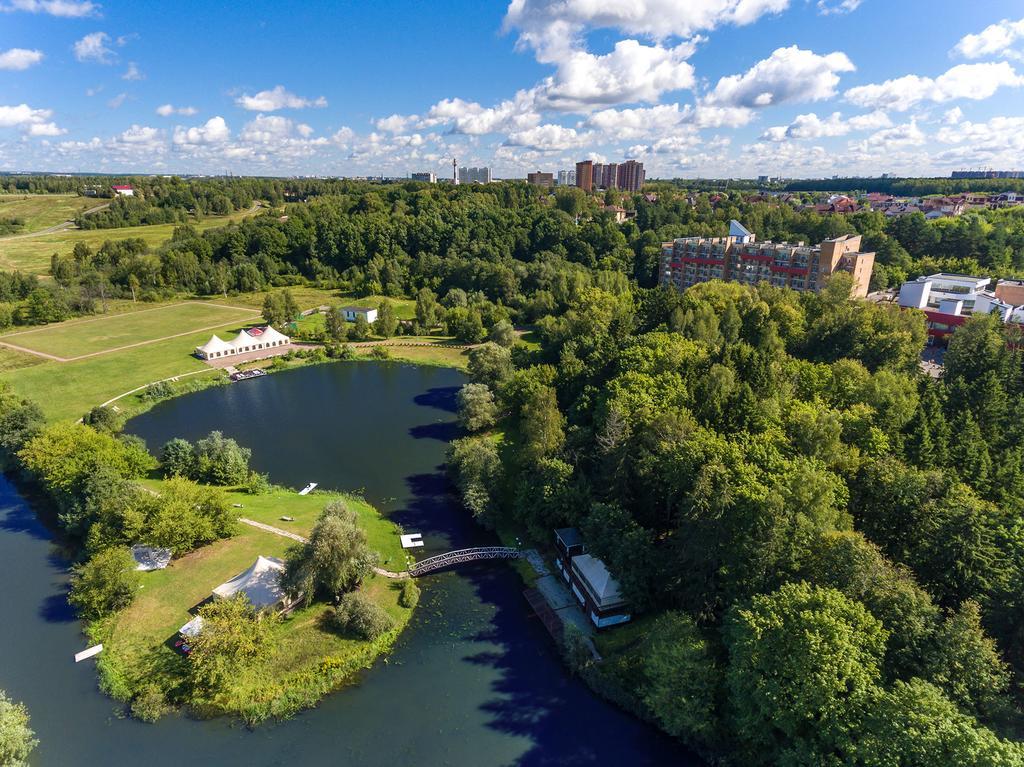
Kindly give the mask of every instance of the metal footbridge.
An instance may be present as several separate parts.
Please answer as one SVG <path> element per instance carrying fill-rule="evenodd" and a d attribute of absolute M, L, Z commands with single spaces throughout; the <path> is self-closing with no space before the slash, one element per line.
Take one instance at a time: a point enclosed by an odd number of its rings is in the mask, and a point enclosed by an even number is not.
<path fill-rule="evenodd" d="M 408 571 L 410 575 L 416 577 L 455 565 L 477 561 L 499 559 L 516 559 L 523 555 L 519 548 L 491 546 L 455 550 L 427 558 L 410 566 Z"/>

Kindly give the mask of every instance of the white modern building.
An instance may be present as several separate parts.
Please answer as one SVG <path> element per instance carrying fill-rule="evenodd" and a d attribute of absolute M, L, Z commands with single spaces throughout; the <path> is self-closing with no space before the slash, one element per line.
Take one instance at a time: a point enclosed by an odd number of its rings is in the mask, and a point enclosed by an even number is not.
<path fill-rule="evenodd" d="M 355 322 L 359 316 L 363 316 L 370 325 L 377 319 L 378 311 L 377 309 L 365 307 L 343 307 L 341 310 L 346 321 Z"/>
<path fill-rule="evenodd" d="M 996 314 L 1004 322 L 1021 322 L 1024 318 L 1024 307 L 1015 306 L 999 298 L 995 292 L 989 289 L 991 278 L 951 273 L 937 273 L 906 282 L 901 287 L 898 298 L 899 306 L 923 310 L 927 317 L 929 335 L 938 338 L 946 338 L 972 314 Z"/>
<path fill-rule="evenodd" d="M 290 343 L 290 338 L 279 332 L 270 326 L 243 329 L 232 341 L 225 341 L 214 334 L 206 344 L 195 348 L 196 355 L 205 360 L 220 359 L 246 353 L 285 346 Z"/>

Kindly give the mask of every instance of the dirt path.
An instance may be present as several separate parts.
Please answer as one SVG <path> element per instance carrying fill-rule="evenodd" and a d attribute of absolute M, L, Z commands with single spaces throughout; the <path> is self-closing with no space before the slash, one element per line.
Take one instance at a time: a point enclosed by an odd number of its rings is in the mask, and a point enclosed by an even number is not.
<path fill-rule="evenodd" d="M 302 543 L 306 543 L 307 539 L 295 533 L 289 532 L 276 527 L 242 517 L 237 520 L 242 523 L 270 533 L 291 539 Z M 398 573 L 374 566 L 373 569 L 376 574 L 393 579 L 403 579 L 411 577 L 407 572 Z"/>
<path fill-rule="evenodd" d="M 32 238 L 44 235 L 62 232 L 74 226 L 74 220 L 67 220 L 46 228 L 32 232 L 0 237 L 0 241 L 6 241 Z M 108 202 L 83 211 L 81 215 L 87 215 L 109 207 L 110 203 Z"/>

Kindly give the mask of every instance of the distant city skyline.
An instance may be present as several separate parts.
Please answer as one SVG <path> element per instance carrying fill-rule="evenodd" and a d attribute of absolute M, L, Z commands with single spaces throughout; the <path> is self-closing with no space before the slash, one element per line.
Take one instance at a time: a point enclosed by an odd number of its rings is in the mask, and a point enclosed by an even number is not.
<path fill-rule="evenodd" d="M 78 0 L 0 0 L 0 169 L 10 171 L 389 176 L 426 172 L 451 179 L 453 157 L 461 168 L 490 168 L 493 178 L 522 178 L 534 170 L 571 171 L 582 156 L 600 164 L 643 161 L 649 177 L 829 177 L 835 175 L 932 175 L 1018 169 L 1024 149 L 1024 13 L 1018 0 L 935 6 L 867 0 L 622 0 L 607 9 L 583 0 L 524 0 L 483 4 L 460 0 L 344 5 L 315 0 L 296 6 L 253 0 L 241 15 L 235 6 L 181 0 L 171 14 L 157 4 Z M 461 42 L 457 53 L 423 46 L 421 40 L 446 38 L 454 32 Z"/>

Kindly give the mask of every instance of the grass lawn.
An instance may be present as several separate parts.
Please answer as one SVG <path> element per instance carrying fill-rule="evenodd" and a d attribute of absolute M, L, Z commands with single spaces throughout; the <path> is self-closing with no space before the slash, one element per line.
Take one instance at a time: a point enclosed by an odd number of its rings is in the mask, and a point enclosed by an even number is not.
<path fill-rule="evenodd" d="M 3 373 L 3 378 L 10 383 L 15 392 L 35 400 L 49 420 L 79 418 L 91 408 L 136 387 L 167 378 L 197 371 L 209 371 L 207 375 L 223 375 L 190 354 L 196 346 L 205 343 L 214 331 L 222 336 L 237 332 L 241 326 L 237 323 L 229 323 L 215 330 L 208 330 L 132 348 L 118 352 L 65 363 L 52 361 Z"/>
<path fill-rule="evenodd" d="M 242 524 L 234 537 L 206 546 L 173 562 L 166 570 L 142 574 L 143 585 L 131 607 L 90 628 L 92 637 L 106 646 L 99 664 L 104 689 L 120 699 L 130 699 L 145 683 L 156 683 L 173 698 L 186 699 L 180 685 L 187 661 L 172 646 L 178 628 L 191 618 L 189 611 L 209 596 L 211 589 L 249 567 L 258 555 L 281 557 L 294 541 Z M 215 704 L 219 712 L 240 714 L 249 719 L 288 715 L 315 702 L 385 651 L 412 613 L 398 605 L 398 586 L 390 580 L 372 575 L 362 589 L 396 619 L 396 628 L 385 641 L 368 642 L 339 636 L 320 627 L 325 604 L 298 609 L 271 629 L 271 651 L 266 659 L 245 669 Z M 307 531 L 325 504 L 340 496 L 323 492 L 300 497 L 296 492 L 279 489 L 262 497 L 229 492 L 229 501 L 244 504 L 238 514 L 279 526 L 279 515 L 295 516 L 295 530 Z M 401 551 L 396 528 L 384 519 L 367 503 L 346 497 L 350 507 L 357 512 L 373 547 L 382 550 L 382 557 Z"/>
<path fill-rule="evenodd" d="M 118 314 L 76 319 L 6 336 L 10 343 L 56 354 L 81 354 L 187 330 L 177 318 L 184 315 L 192 319 L 191 327 L 204 327 L 227 315 L 223 326 L 69 362 L 45 360 L 0 347 L 0 378 L 9 382 L 14 391 L 39 403 L 48 419 L 77 419 L 95 406 L 148 383 L 186 374 L 197 374 L 181 380 L 191 385 L 224 373 L 212 369 L 191 355 L 195 347 L 206 342 L 213 333 L 226 338 L 248 323 L 230 320 L 232 310 L 180 303 L 160 305 L 111 302 L 111 311 Z M 467 351 L 450 346 L 445 337 L 402 337 L 393 338 L 387 345 L 391 360 L 465 368 L 467 361 Z M 304 286 L 292 290 L 301 308 L 343 302 L 336 292 Z M 264 292 L 216 299 L 217 303 L 257 309 L 263 304 Z M 130 413 L 146 406 L 135 394 L 118 402 L 118 406 Z M 392 345 L 404 342 L 430 342 L 429 347 L 407 347 Z M 359 358 L 370 358 L 372 347 L 355 347 Z M 105 334 L 102 339 L 93 335 L 97 327 Z M 211 312 L 212 321 L 207 324 L 206 315 Z M 242 318 L 245 312 L 237 312 L 234 316 Z M 286 365 L 305 364 L 299 360 Z"/>
<path fill-rule="evenodd" d="M 18 218 L 24 220 L 25 225 L 17 234 L 32 233 L 73 219 L 82 211 L 99 205 L 103 202 L 73 194 L 0 194 L 0 218 Z"/>
<path fill-rule="evenodd" d="M 148 308 L 126 314 L 91 317 L 17 332 L 0 336 L 1 340 L 26 348 L 66 358 L 72 358 L 104 351 L 226 323 L 248 321 L 257 317 L 251 310 L 211 303 L 188 302 Z"/>
<path fill-rule="evenodd" d="M 424 338 L 409 336 L 401 336 L 381 345 L 387 348 L 390 359 L 409 362 L 465 369 L 468 364 L 468 350 L 451 346 L 448 338 Z M 374 346 L 356 346 L 357 359 L 374 359 L 373 352 Z M 429 342 L 430 346 L 400 346 L 404 342 L 416 343 Z"/>
<path fill-rule="evenodd" d="M 0 348 L 0 376 L 10 371 L 42 364 L 45 362 L 42 358 L 29 354 L 1 347 Z"/>
<path fill-rule="evenodd" d="M 89 230 L 71 230 L 41 235 L 36 237 L 0 241 L 0 269 L 15 270 L 42 275 L 48 273 L 52 254 L 69 255 L 77 242 L 84 242 L 95 249 L 108 240 L 120 240 L 132 238 L 140 238 L 153 248 L 169 239 L 178 224 L 161 224 L 156 225 Z M 254 214 L 260 209 L 238 212 L 225 216 L 211 216 L 190 224 L 200 231 L 222 226 Z"/>

